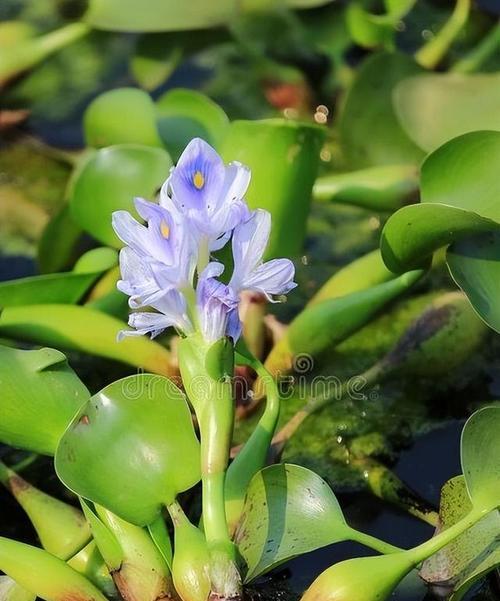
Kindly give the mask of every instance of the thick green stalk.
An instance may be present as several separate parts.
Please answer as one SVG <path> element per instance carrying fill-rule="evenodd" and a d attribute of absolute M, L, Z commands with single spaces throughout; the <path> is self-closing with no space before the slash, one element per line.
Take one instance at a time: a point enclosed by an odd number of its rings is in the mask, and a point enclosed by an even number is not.
<path fill-rule="evenodd" d="M 451 72 L 460 73 L 472 73 L 478 70 L 482 64 L 496 52 L 497 52 L 500 46 L 500 22 L 490 30 L 481 40 L 478 45 L 474 48 L 460 60 L 453 65 L 450 70 Z"/>
<path fill-rule="evenodd" d="M 456 523 L 427 541 L 416 547 L 407 551 L 406 552 L 416 566 L 429 557 L 437 552 L 464 532 L 485 516 L 489 512 L 482 509 L 475 508 Z"/>
<path fill-rule="evenodd" d="M 419 49 L 415 55 L 416 61 L 422 66 L 428 69 L 433 69 L 438 65 L 459 33 L 465 25 L 469 15 L 471 4 L 471 0 L 457 0 L 455 8 L 452 14 L 441 30 L 423 46 Z"/>
<path fill-rule="evenodd" d="M 349 527 L 351 534 L 350 536 L 351 540 L 355 541 L 377 551 L 382 554 L 388 554 L 395 553 L 401 551 L 401 549 L 393 545 L 368 534 L 355 529 Z"/>
<path fill-rule="evenodd" d="M 225 507 L 225 476 L 228 463 L 234 423 L 234 405 L 231 379 L 234 367 L 234 350 L 228 339 L 222 339 L 210 345 L 201 336 L 193 335 L 181 341 L 179 345 L 179 365 L 184 386 L 197 416 L 200 431 L 201 455 L 203 525 L 210 555 L 210 576 L 214 598 L 227 599 L 238 599 L 241 594 L 241 581 L 236 564 L 236 552 L 229 535 Z"/>
<path fill-rule="evenodd" d="M 230 532 L 234 532 L 242 510 L 245 495 L 250 481 L 257 472 L 264 467 L 274 433 L 276 429 L 280 411 L 280 399 L 278 389 L 274 379 L 261 362 L 254 357 L 246 350 L 242 350 L 242 352 L 237 354 L 237 362 L 253 368 L 261 379 L 266 391 L 266 407 L 256 427 L 245 444 L 229 467 L 227 472 L 225 490 L 227 519 Z"/>

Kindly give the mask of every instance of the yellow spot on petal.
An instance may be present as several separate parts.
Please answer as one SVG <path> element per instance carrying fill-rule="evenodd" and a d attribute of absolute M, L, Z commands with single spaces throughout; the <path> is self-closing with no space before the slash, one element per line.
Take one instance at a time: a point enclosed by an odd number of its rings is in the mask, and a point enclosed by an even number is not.
<path fill-rule="evenodd" d="M 162 238 L 168 239 L 170 234 L 170 229 L 167 223 L 163 220 L 160 225 L 161 235 L 164 237 Z"/>
<path fill-rule="evenodd" d="M 193 179 L 193 183 L 195 187 L 199 190 L 203 188 L 205 181 L 205 179 L 203 175 L 200 171 L 196 171 L 194 174 Z"/>

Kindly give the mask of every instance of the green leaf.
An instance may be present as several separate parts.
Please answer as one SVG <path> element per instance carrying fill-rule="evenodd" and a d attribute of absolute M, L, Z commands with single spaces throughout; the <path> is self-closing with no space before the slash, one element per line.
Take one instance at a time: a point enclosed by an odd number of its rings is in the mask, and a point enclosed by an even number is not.
<path fill-rule="evenodd" d="M 380 46 L 389 48 L 393 46 L 396 31 L 390 17 L 388 20 L 387 15 L 380 15 L 372 14 L 366 10 L 360 2 L 350 2 L 346 8 L 346 20 L 349 31 L 355 43 L 366 48 L 374 48 Z"/>
<path fill-rule="evenodd" d="M 325 481 L 308 469 L 296 465 L 282 464 L 266 468 L 258 473 L 252 480 L 248 488 L 241 521 L 236 532 L 235 541 L 248 569 L 245 580 L 247 582 L 294 557 L 321 547 L 348 539 L 352 536 L 351 528 L 346 523 L 337 499 Z"/>
<path fill-rule="evenodd" d="M 81 511 L 70 505 L 39 490 L 0 462 L 0 479 L 2 483 L 11 493 L 26 513 L 37 534 L 43 548 L 57 557 L 67 560 L 81 550 L 89 541 L 91 537 L 90 530 Z"/>
<path fill-rule="evenodd" d="M 229 125 L 229 120 L 222 108 L 202 93 L 193 90 L 178 88 L 167 92 L 157 100 L 158 116 L 158 127 L 164 143 L 174 159 L 177 160 L 187 144 L 193 137 L 200 137 L 212 145 L 217 147 L 224 136 Z"/>
<path fill-rule="evenodd" d="M 0 537 L 0 569 L 27 590 L 47 601 L 64 601 L 69 598 L 90 601 L 107 601 L 98 589 L 88 580 L 60 559 L 43 550 L 26 544 Z"/>
<path fill-rule="evenodd" d="M 71 217 L 69 208 L 66 204 L 60 212 L 55 215 L 47 224 L 43 231 L 38 244 L 38 263 L 42 273 L 49 273 L 66 270 L 72 265 L 76 252 L 76 248 L 82 234 L 82 230 L 74 221 Z"/>
<path fill-rule="evenodd" d="M 218 27 L 226 24 L 237 16 L 241 10 L 235 0 L 217 0 L 217 2 L 207 2 L 203 0 L 193 0 L 188 4 L 171 0 L 148 0 L 147 9 L 135 0 L 90 0 L 88 9 L 84 17 L 85 21 L 95 28 L 116 31 L 139 32 L 151 32 L 189 30 Z M 328 0 L 286 0 L 286 5 L 295 8 L 309 8 L 327 3 Z M 258 2 L 255 8 L 260 8 L 262 3 Z M 249 10 L 253 8 L 251 4 L 245 9 Z"/>
<path fill-rule="evenodd" d="M 185 395 L 168 379 L 148 374 L 127 377 L 112 384 L 92 397 L 75 418 L 61 439 L 56 455 L 55 464 L 58 475 L 65 485 L 79 495 L 103 506 L 132 524 L 143 526 L 153 522 L 159 515 L 162 504 L 172 503 L 177 494 L 194 486 L 200 480 L 200 453 Z"/>
<path fill-rule="evenodd" d="M 73 304 L 78 302 L 104 271 L 108 270 L 117 263 L 117 253 L 113 249 L 103 248 L 89 251 L 83 255 L 75 265 L 73 272 L 49 274 L 44 275 L 27 277 L 0 283 L 0 307 L 9 307 L 33 304 L 45 304 L 56 303 Z"/>
<path fill-rule="evenodd" d="M 163 556 L 150 536 L 147 530 L 122 520 L 117 515 L 96 504 L 95 509 L 103 523 L 116 538 L 123 552 L 123 560 L 121 564 L 113 573 L 123 599 L 136 599 L 146 601 L 156 601 L 160 599 L 175 599 L 175 593 L 169 568 Z"/>
<path fill-rule="evenodd" d="M 456 242 L 448 248 L 446 260 L 451 274 L 455 282 L 467 295 L 472 305 L 479 315 L 491 328 L 500 333 L 500 298 L 498 292 L 498 284 L 500 280 L 500 232 L 488 232 Z"/>
<path fill-rule="evenodd" d="M 33 37 L 28 37 L 20 38 L 17 43 L 10 46 L 8 52 L 3 51 L 0 56 L 0 85 L 2 85 L 10 79 L 35 66 L 50 55 L 88 34 L 90 30 L 88 26 L 83 23 L 78 22 L 74 22 L 61 27 L 44 35 Z"/>
<path fill-rule="evenodd" d="M 487 512 L 500 507 L 500 406 L 483 408 L 474 413 L 467 421 L 462 432 L 461 447 L 461 456 L 462 468 L 471 502 L 474 508 Z"/>
<path fill-rule="evenodd" d="M 21 350 L 0 346 L 0 386 L 2 390 L 2 407 L 0 425 L 0 440 L 9 445 L 44 454 L 53 454 L 62 434 L 82 404 L 88 400 L 89 396 L 87 389 L 68 365 L 65 356 L 57 350 L 45 348 L 38 350 Z"/>
<path fill-rule="evenodd" d="M 133 55 L 130 61 L 130 70 L 135 80 L 140 86 L 146 90 L 153 90 L 166 81 L 177 67 L 183 56 L 183 47 L 175 34 L 153 33 L 141 35 L 138 41 Z"/>
<path fill-rule="evenodd" d="M 411 288 L 423 275 L 423 271 L 414 271 L 366 289 L 362 289 L 337 298 L 329 298 L 306 307 L 292 322 L 283 338 L 274 346 L 265 363 L 266 368 L 274 375 L 290 372 L 295 357 L 306 354 L 316 357 L 328 348 L 338 344 L 365 325 L 389 302 Z"/>
<path fill-rule="evenodd" d="M 463 75 L 450 73 L 452 74 L 424 74 L 408 78 L 400 82 L 394 90 L 394 105 L 401 124 L 408 135 L 417 145 L 426 151 L 432 151 L 451 139 L 465 133 L 480 130 L 500 130 L 500 73 Z"/>
<path fill-rule="evenodd" d="M 118 254 L 116 250 L 108 247 L 101 247 L 99 248 L 91 249 L 82 255 L 74 265 L 73 271 L 80 274 L 107 271 L 118 264 Z"/>
<path fill-rule="evenodd" d="M 407 56 L 401 54 L 384 52 L 372 55 L 363 64 L 359 70 L 355 80 L 348 92 L 339 122 L 339 130 L 343 152 L 350 169 L 355 169 L 380 165 L 391 165 L 404 163 L 417 164 L 423 157 L 423 153 L 410 139 L 399 124 L 392 103 L 393 88 L 403 79 L 420 71 L 419 67 Z"/>
<path fill-rule="evenodd" d="M 381 249 L 384 260 L 391 271 L 399 272 L 421 265 L 434 251 L 455 241 L 480 232 L 495 230 L 500 226 L 500 181 L 498 177 L 498 161 L 496 157 L 500 156 L 500 132 L 473 132 L 453 139 L 428 156 L 422 167 L 421 186 L 422 203 L 402 208 L 389 218 L 382 232 Z"/>
<path fill-rule="evenodd" d="M 165 375 L 173 375 L 175 371 L 172 366 L 169 351 L 159 344 L 145 337 L 127 337 L 118 343 L 117 336 L 120 331 L 127 329 L 127 325 L 119 320 L 98 310 L 73 305 L 48 304 L 6 308 L 0 315 L 0 335 L 10 338 L 24 340 L 40 344 L 49 344 L 56 347 L 66 348 L 116 360 L 157 373 Z"/>
<path fill-rule="evenodd" d="M 70 204 L 72 217 L 87 232 L 102 243 L 119 248 L 122 244 L 112 229 L 111 216 L 114 211 L 123 209 L 135 213 L 132 200 L 137 196 L 152 198 L 167 177 L 172 163 L 168 154 L 162 149 L 130 144 L 123 144 L 100 149 L 86 162 L 74 183 Z"/>
<path fill-rule="evenodd" d="M 171 570 L 172 566 L 173 552 L 169 533 L 162 515 L 161 514 L 158 518 L 148 525 L 148 530 L 151 537 L 166 563 Z"/>
<path fill-rule="evenodd" d="M 85 140 L 88 146 L 99 148 L 120 144 L 135 144 L 162 147 L 162 143 L 156 125 L 156 111 L 154 102 L 146 92 L 135 88 L 117 88 L 103 93 L 93 100 L 87 108 L 84 115 L 84 130 Z M 130 118 L 123 118 L 126 114 Z"/>
<path fill-rule="evenodd" d="M 298 255 L 302 251 L 310 205 L 312 188 L 319 165 L 319 156 L 325 134 L 325 129 L 309 124 L 278 119 L 270 119 L 259 121 L 232 121 L 222 147 L 222 155 L 226 161 L 239 161 L 252 169 L 252 178 L 246 197 L 251 208 L 263 208 L 271 212 L 273 222 L 273 226 L 266 254 L 267 258 Z"/>
<path fill-rule="evenodd" d="M 27 305 L 31 303 L 38 304 L 57 303 L 72 304 L 77 303 L 97 279 L 102 271 L 91 273 L 61 273 L 27 277 L 0 283 L 0 306 L 4 308 Z"/>
<path fill-rule="evenodd" d="M 415 165 L 383 165 L 350 172 L 329 174 L 319 177 L 314 184 L 313 196 L 316 201 L 331 201 L 343 204 L 348 204 L 378 211 L 393 211 L 405 204 L 410 198 L 416 195 L 418 188 L 418 171 Z"/>
<path fill-rule="evenodd" d="M 500 547 L 497 540 L 500 535 L 500 515 L 497 510 L 488 514 L 466 532 L 455 539 L 441 550 L 425 561 L 420 571 L 420 575 L 426 582 L 439 585 L 447 584 L 453 592 L 451 599 L 458 601 L 473 584 L 478 579 L 500 563 Z M 457 476 L 446 483 L 441 491 L 439 532 L 443 531 L 457 523 L 471 511 L 472 507 L 463 475 Z"/>
<path fill-rule="evenodd" d="M 108 568 L 112 571 L 118 570 L 124 559 L 124 554 L 119 542 L 115 536 L 94 511 L 90 504 L 82 498 L 79 499 L 85 516 L 90 526 L 92 532 L 92 536 Z"/>

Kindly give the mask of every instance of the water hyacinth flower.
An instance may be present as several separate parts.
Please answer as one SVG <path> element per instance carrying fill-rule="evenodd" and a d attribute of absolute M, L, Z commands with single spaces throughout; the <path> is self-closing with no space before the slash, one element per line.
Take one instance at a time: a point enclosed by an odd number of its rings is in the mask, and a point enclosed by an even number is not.
<path fill-rule="evenodd" d="M 250 181 L 250 170 L 237 162 L 226 166 L 213 148 L 200 139 L 193 139 L 186 148 L 162 188 L 159 205 L 137 198 L 134 206 L 146 224 L 140 223 L 125 210 L 113 213 L 113 226 L 117 235 L 126 245 L 120 252 L 121 279 L 117 288 L 129 296 L 129 306 L 137 311 L 130 315 L 129 324 L 134 330 L 123 331 L 120 336 L 150 334 L 153 338 L 169 327 L 174 327 L 185 336 L 199 330 L 206 341 L 215 341 L 226 335 L 236 341 L 242 333 L 238 310 L 242 290 L 258 291 L 273 302 L 275 296 L 286 294 L 295 287 L 293 262 L 285 258 L 263 262 L 263 256 L 270 236 L 271 215 L 265 210 L 250 211 L 243 197 Z M 220 281 L 225 266 L 211 258 L 210 253 L 221 248 L 231 237 L 234 268 L 228 285 Z"/>

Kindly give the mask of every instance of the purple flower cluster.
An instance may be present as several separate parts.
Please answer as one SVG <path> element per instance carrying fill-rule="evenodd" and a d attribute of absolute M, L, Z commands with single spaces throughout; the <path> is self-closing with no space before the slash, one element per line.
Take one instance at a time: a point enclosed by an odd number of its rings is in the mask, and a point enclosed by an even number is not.
<path fill-rule="evenodd" d="M 138 223 L 127 210 L 113 213 L 113 228 L 125 246 L 120 252 L 121 279 L 117 287 L 129 297 L 129 305 L 133 310 L 128 323 L 134 329 L 121 332 L 121 336 L 149 334 L 153 337 L 172 326 L 185 335 L 199 330 L 207 341 L 215 341 L 227 334 L 236 341 L 242 332 L 238 311 L 240 293 L 244 290 L 258 291 L 272 301 L 275 295 L 285 294 L 295 287 L 293 263 L 287 259 L 262 260 L 269 239 L 271 224 L 270 214 L 263 210 L 250 211 L 244 199 L 250 180 L 250 170 L 236 161 L 226 166 L 215 150 L 201 139 L 194 139 L 187 146 L 162 188 L 158 204 L 136 198 L 135 207 L 144 224 Z M 228 284 L 219 281 L 225 266 L 213 259 L 211 253 L 220 249 L 231 239 L 234 268 Z"/>

